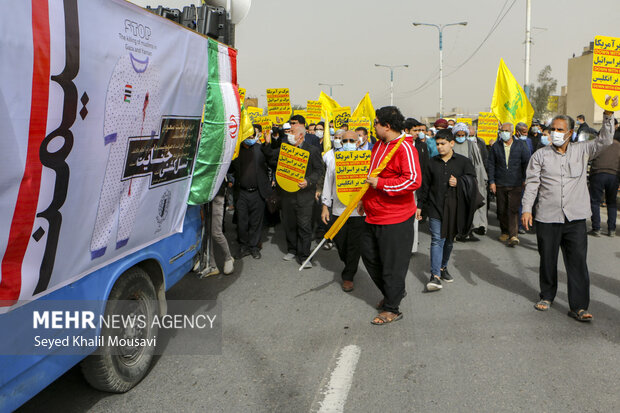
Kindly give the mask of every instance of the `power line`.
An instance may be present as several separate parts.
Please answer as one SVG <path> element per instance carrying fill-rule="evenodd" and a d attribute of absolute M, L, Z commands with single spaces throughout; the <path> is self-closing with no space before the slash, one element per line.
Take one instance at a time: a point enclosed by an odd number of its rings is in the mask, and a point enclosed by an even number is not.
<path fill-rule="evenodd" d="M 459 70 L 473 58 L 486 42 L 501 23 L 516 3 L 517 0 L 513 0 L 508 9 L 504 11 L 509 0 L 506 0 L 502 6 L 494 23 L 486 36 L 479 45 L 469 57 L 452 71 L 446 75 L 444 75 L 444 78 L 453 74 Z M 428 79 L 419 86 L 412 90 L 404 92 L 402 93 L 407 95 L 414 94 L 421 92 L 435 83 L 439 78 L 439 73 L 437 72 L 432 74 Z"/>

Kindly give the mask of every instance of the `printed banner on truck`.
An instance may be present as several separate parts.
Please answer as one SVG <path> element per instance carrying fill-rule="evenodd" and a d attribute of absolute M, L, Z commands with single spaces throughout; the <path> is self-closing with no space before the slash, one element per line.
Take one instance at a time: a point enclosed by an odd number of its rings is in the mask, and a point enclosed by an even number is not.
<path fill-rule="evenodd" d="M 0 15 L 0 119 L 4 156 L 0 176 L 1 199 L 0 208 L 0 312 L 5 312 L 18 300 L 28 300 L 47 294 L 144 247 L 182 230 L 199 137 L 200 125 L 208 78 L 207 39 L 130 3 L 120 0 L 60 0 L 38 1 L 10 0 L 5 6 L 13 12 Z M 233 106 L 224 108 L 226 118 L 239 115 L 237 101 Z M 223 59 L 219 70 L 226 71 Z"/>

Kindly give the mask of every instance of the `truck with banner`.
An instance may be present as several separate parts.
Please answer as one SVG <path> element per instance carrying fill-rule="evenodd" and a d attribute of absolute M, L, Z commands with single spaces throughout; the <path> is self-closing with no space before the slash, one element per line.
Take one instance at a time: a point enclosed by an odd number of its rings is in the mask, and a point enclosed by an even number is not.
<path fill-rule="evenodd" d="M 104 303 L 96 310 L 108 313 L 107 300 L 135 300 L 145 312 L 166 313 L 165 293 L 197 264 L 204 228 L 200 205 L 213 199 L 229 165 L 239 136 L 240 109 L 236 69 L 236 50 L 123 0 L 8 0 L 7 8 L 12 12 L 0 15 L 0 117 L 3 152 L 0 180 L 0 411 L 14 410 L 80 361 L 85 377 L 95 388 L 112 392 L 128 391 L 146 375 L 154 355 L 148 352 L 85 354 L 30 353 L 24 337 L 33 322 L 30 307 L 60 301 Z"/>

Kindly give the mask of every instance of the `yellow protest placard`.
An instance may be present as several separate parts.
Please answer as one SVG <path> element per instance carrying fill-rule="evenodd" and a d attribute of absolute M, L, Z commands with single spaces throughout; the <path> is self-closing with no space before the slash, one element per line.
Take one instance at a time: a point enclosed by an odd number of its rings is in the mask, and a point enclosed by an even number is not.
<path fill-rule="evenodd" d="M 494 114 L 489 112 L 480 112 L 479 115 L 478 121 L 477 136 L 482 139 L 488 144 L 491 139 L 497 139 L 498 129 L 499 131 L 498 121 Z"/>
<path fill-rule="evenodd" d="M 254 119 L 253 123 L 258 124 L 262 127 L 263 133 L 265 133 L 272 127 L 272 123 L 269 117 L 265 116 L 259 116 Z"/>
<path fill-rule="evenodd" d="M 254 107 L 248 107 L 247 110 L 248 117 L 251 119 L 252 123 L 256 123 L 255 120 L 258 116 L 259 117 L 263 116 L 263 110 L 262 108 Z"/>
<path fill-rule="evenodd" d="M 246 93 L 246 89 L 244 88 L 239 88 L 240 106 L 244 105 Z"/>
<path fill-rule="evenodd" d="M 353 131 L 359 127 L 363 127 L 367 129 L 370 133 L 371 127 L 371 123 L 370 119 L 362 117 L 363 118 L 350 118 L 348 123 L 349 129 L 349 130 L 353 130 Z"/>
<path fill-rule="evenodd" d="M 559 96 L 549 96 L 547 102 L 547 109 L 549 112 L 556 113 L 558 110 L 559 100 Z"/>
<path fill-rule="evenodd" d="M 307 119 L 307 111 L 305 110 L 294 110 L 294 115 L 300 115 L 304 117 L 305 120 L 306 118 L 306 124 L 308 124 L 309 123 Z"/>
<path fill-rule="evenodd" d="M 266 91 L 268 111 L 268 116 L 275 116 L 279 117 L 285 121 L 289 118 L 292 112 L 290 101 L 290 96 L 288 88 L 279 88 L 277 89 L 267 89 Z M 277 121 L 277 119 L 273 119 L 275 123 L 283 123 Z"/>
<path fill-rule="evenodd" d="M 351 116 L 350 114 L 351 110 L 350 107 L 341 107 L 335 108 L 332 112 L 333 116 L 334 126 L 337 129 L 348 123 Z"/>
<path fill-rule="evenodd" d="M 604 36 L 596 36 L 594 41 L 593 60 L 592 78 L 591 89 L 593 98 L 598 105 L 605 110 L 616 111 L 620 108 L 620 38 L 616 38 Z"/>
<path fill-rule="evenodd" d="M 320 122 L 321 118 L 321 114 L 322 106 L 319 101 L 315 101 L 307 100 L 307 115 L 306 117 L 307 123 L 315 123 Z"/>
<path fill-rule="evenodd" d="M 298 183 L 304 180 L 309 157 L 309 151 L 303 150 L 286 143 L 282 143 L 276 170 L 276 180 L 279 186 L 284 190 L 288 192 L 295 192 L 300 189 Z"/>
<path fill-rule="evenodd" d="M 470 126 L 472 125 L 472 118 L 457 118 L 456 123 L 464 123 Z"/>
<path fill-rule="evenodd" d="M 340 151 L 334 152 L 335 160 L 335 175 L 337 195 L 339 200 L 345 205 L 348 205 L 355 196 L 360 190 L 364 184 L 368 175 L 370 165 L 371 151 L 367 150 L 365 151 Z"/>

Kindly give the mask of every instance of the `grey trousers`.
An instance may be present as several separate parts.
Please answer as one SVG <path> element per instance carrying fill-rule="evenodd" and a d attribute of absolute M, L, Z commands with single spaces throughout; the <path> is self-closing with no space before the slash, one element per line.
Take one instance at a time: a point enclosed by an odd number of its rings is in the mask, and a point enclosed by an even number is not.
<path fill-rule="evenodd" d="M 223 223 L 225 207 L 225 196 L 216 196 L 211 203 L 212 212 L 211 231 L 210 258 L 208 266 L 215 266 L 214 251 L 214 245 L 217 246 L 218 253 L 222 255 L 224 262 L 229 260 L 232 258 L 227 240 L 223 232 Z"/>

